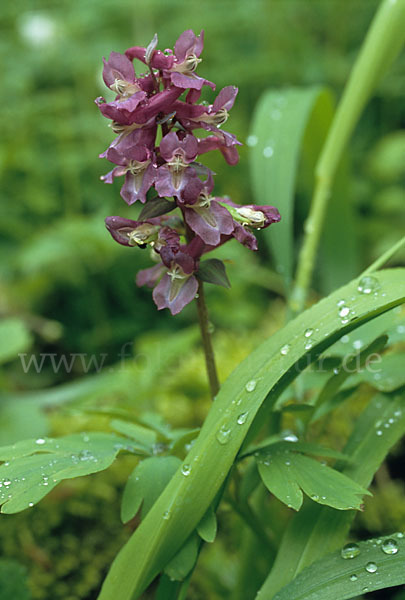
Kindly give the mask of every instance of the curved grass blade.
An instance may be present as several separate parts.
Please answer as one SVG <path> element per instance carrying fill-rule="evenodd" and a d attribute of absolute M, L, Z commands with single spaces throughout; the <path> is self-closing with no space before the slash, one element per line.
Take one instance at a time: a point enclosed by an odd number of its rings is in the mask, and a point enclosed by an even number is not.
<path fill-rule="evenodd" d="M 359 596 L 364 593 L 400 585 L 405 583 L 405 541 L 404 534 L 400 533 L 387 538 L 381 538 L 358 543 L 358 555 L 352 558 L 344 559 L 340 550 L 321 559 L 302 571 L 300 575 L 276 594 L 274 600 L 316 600 L 320 597 L 324 600 L 346 600 Z M 269 600 L 273 597 L 265 594 L 259 597 L 264 600 Z"/>
<path fill-rule="evenodd" d="M 197 439 L 183 463 L 136 531 L 115 559 L 99 596 L 99 600 L 116 600 L 117 585 L 120 590 L 120 600 L 132 600 L 138 597 L 147 586 L 178 551 L 201 520 L 227 476 L 251 425 L 268 394 L 273 391 L 265 408 L 270 409 L 278 396 L 306 365 L 316 360 L 323 351 L 343 335 L 376 316 L 405 301 L 405 269 L 392 269 L 379 273 L 380 292 L 370 297 L 357 291 L 358 281 L 352 281 L 300 315 L 262 344 L 242 362 L 225 382 L 220 390 Z M 343 297 L 350 305 L 350 320 L 342 322 L 337 304 Z M 310 327 L 315 330 L 313 346 L 309 349 L 303 332 Z M 167 510 L 170 514 L 170 519 L 164 519 Z"/>
<path fill-rule="evenodd" d="M 257 204 L 276 204 L 282 216 L 282 221 L 270 232 L 265 231 L 264 235 L 270 246 L 275 259 L 277 271 L 284 275 L 288 287 L 292 277 L 294 249 L 293 236 L 294 192 L 296 175 L 305 131 L 312 116 L 317 128 L 311 128 L 312 134 L 310 154 L 319 149 L 331 121 L 333 110 L 331 95 L 326 89 L 317 86 L 306 89 L 271 90 L 265 93 L 260 100 L 255 111 L 251 133 L 247 142 L 251 146 L 250 161 L 254 194 Z M 318 137 L 318 144 L 313 142 Z M 311 146 L 318 145 L 316 149 Z"/>

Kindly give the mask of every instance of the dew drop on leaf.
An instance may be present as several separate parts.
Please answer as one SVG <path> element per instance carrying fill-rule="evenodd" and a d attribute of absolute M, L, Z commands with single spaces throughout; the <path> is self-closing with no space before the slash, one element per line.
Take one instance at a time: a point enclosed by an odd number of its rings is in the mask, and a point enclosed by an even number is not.
<path fill-rule="evenodd" d="M 231 430 L 227 425 L 224 425 L 217 431 L 216 438 L 219 443 L 223 445 L 227 444 L 230 438 Z"/>
<path fill-rule="evenodd" d="M 42 445 L 46 443 L 46 440 L 42 438 L 38 438 L 35 443 L 38 445 Z"/>
<path fill-rule="evenodd" d="M 247 392 L 251 392 L 255 390 L 257 384 L 255 380 L 251 380 L 246 383 L 245 388 Z"/>
<path fill-rule="evenodd" d="M 357 581 L 358 577 L 356 574 L 352 574 L 350 577 L 350 581 Z"/>
<path fill-rule="evenodd" d="M 343 547 L 341 551 L 341 555 L 343 559 L 352 559 L 359 555 L 360 553 L 360 549 L 358 545 L 354 543 L 348 543 Z"/>
<path fill-rule="evenodd" d="M 311 328 L 309 328 L 304 332 L 304 336 L 307 338 L 311 337 L 314 332 L 315 331 Z"/>
<path fill-rule="evenodd" d="M 281 347 L 283 348 L 280 349 L 280 353 L 285 356 L 286 355 L 289 353 L 290 349 L 290 345 L 288 344 L 285 345 Z"/>
<path fill-rule="evenodd" d="M 348 316 L 350 312 L 350 308 L 347 306 L 342 306 L 339 311 L 339 316 L 342 318 L 344 318 Z"/>
<path fill-rule="evenodd" d="M 29 502 L 28 506 L 31 507 L 35 506 L 34 505 L 34 503 L 33 502 Z"/>
<path fill-rule="evenodd" d="M 362 294 L 371 294 L 372 292 L 376 292 L 380 288 L 380 284 L 377 278 L 373 276 L 365 276 L 360 279 L 358 284 L 357 291 Z"/>
<path fill-rule="evenodd" d="M 248 412 L 244 412 L 239 415 L 237 419 L 237 423 L 240 425 L 242 425 L 247 422 L 246 421 L 248 416 Z"/>
<path fill-rule="evenodd" d="M 170 517 L 170 512 L 169 510 L 165 510 L 163 514 L 163 518 L 164 520 L 168 520 Z"/>
<path fill-rule="evenodd" d="M 189 464 L 184 464 L 182 467 L 181 471 L 184 476 L 188 476 L 191 472 L 191 468 Z"/>
<path fill-rule="evenodd" d="M 377 571 L 377 567 L 376 563 L 372 562 L 368 562 L 365 568 L 368 573 L 374 573 Z"/>
<path fill-rule="evenodd" d="M 383 543 L 381 547 L 382 551 L 386 554 L 389 555 L 393 555 L 397 553 L 398 551 L 398 546 L 397 542 L 393 539 L 388 539 L 383 542 Z"/>

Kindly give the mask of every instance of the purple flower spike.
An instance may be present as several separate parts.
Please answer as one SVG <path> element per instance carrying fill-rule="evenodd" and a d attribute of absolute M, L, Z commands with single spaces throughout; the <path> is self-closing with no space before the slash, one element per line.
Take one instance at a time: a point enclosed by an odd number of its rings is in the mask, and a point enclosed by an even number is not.
<path fill-rule="evenodd" d="M 100 179 L 111 184 L 117 176 L 126 176 L 120 194 L 129 206 L 138 200 L 144 204 L 138 221 L 115 216 L 106 218 L 106 226 L 114 240 L 125 246 L 150 246 L 153 260 L 159 260 L 158 264 L 139 272 L 136 279 L 137 284 L 154 288 L 153 298 L 159 310 L 167 307 L 174 316 L 195 298 L 200 281 L 221 285 L 228 283 L 222 263 L 217 259 L 200 263 L 201 257 L 234 238 L 251 250 L 257 250 L 257 241 L 253 232 L 281 220 L 277 209 L 271 206 L 239 205 L 226 198 L 218 198 L 214 192 L 214 173 L 198 161 L 198 157 L 213 150 L 220 150 L 228 164 L 235 165 L 239 159 L 237 148 L 240 143 L 232 133 L 219 129 L 227 119 L 238 92 L 235 86 L 227 86 L 221 90 L 211 105 L 198 104 L 203 86 L 208 85 L 215 89 L 214 84 L 195 74 L 203 48 L 203 30 L 198 36 L 190 29 L 181 33 L 173 50 L 157 50 L 158 38 L 156 33 L 148 46 L 134 46 L 122 54 L 113 51 L 104 63 L 103 76 L 105 84 L 118 95 L 113 102 L 107 102 L 101 97 L 95 100 L 102 114 L 112 121 L 110 127 L 117 136 L 100 156 L 107 159 L 116 166 Z M 145 73 L 137 77 L 132 62 L 135 58 L 147 67 Z M 211 133 L 201 140 L 193 134 L 195 129 L 203 129 Z M 206 275 L 215 262 L 217 270 L 216 277 Z M 157 194 L 148 199 L 147 194 L 153 187 Z M 159 127 L 162 135 L 159 145 L 156 140 Z M 185 99 L 178 100 L 184 91 Z"/>

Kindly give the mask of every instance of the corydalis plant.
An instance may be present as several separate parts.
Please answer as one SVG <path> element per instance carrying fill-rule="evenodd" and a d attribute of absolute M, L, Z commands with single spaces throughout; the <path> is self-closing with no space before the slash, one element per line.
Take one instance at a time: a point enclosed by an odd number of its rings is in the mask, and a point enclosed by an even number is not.
<path fill-rule="evenodd" d="M 137 284 L 154 288 L 153 297 L 158 309 L 168 308 L 175 315 L 195 298 L 201 280 L 222 285 L 228 285 L 223 263 L 217 259 L 201 260 L 204 255 L 233 238 L 252 250 L 257 250 L 257 241 L 251 230 L 263 228 L 280 220 L 279 212 L 272 206 L 240 205 L 214 195 L 214 173 L 198 161 L 200 156 L 212 150 L 220 150 L 228 164 L 235 165 L 239 159 L 237 148 L 240 143 L 234 134 L 219 129 L 227 119 L 238 91 L 236 87 L 228 86 L 221 90 L 212 104 L 198 103 L 204 85 L 215 89 L 215 84 L 195 74 L 203 47 L 203 32 L 198 37 L 189 29 L 181 34 L 172 52 L 156 50 L 158 40 L 156 34 L 148 47 L 131 47 L 123 54 L 112 52 L 108 60 L 104 60 L 103 78 L 107 86 L 117 94 L 114 101 L 107 103 L 103 97 L 95 99 L 102 114 L 111 120 L 111 128 L 118 136 L 101 156 L 116 165 L 102 180 L 111 184 L 115 177 L 126 176 L 120 195 L 130 205 L 138 201 L 145 205 L 136 221 L 116 216 L 107 217 L 106 225 L 114 240 L 125 246 L 150 246 L 156 265 L 137 274 Z M 132 62 L 135 58 L 147 67 L 147 72 L 137 77 Z M 195 135 L 195 130 L 205 130 L 206 134 L 200 138 Z M 163 134 L 158 146 L 157 139 L 159 125 Z"/>

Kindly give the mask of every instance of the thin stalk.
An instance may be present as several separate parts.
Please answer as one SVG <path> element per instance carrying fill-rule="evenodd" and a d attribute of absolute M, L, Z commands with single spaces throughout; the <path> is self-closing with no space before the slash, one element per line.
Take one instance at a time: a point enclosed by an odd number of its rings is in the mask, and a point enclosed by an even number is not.
<path fill-rule="evenodd" d="M 295 284 L 292 293 L 290 302 L 292 313 L 301 312 L 304 308 L 312 278 L 318 246 L 322 231 L 328 201 L 330 197 L 334 178 L 345 148 L 364 108 L 378 82 L 390 66 L 402 48 L 405 38 L 405 0 L 383 0 L 370 28 L 349 78 L 316 167 L 315 175 L 316 179 L 313 198 L 306 226 L 304 241 L 299 257 Z"/>
<path fill-rule="evenodd" d="M 374 261 L 361 275 L 362 276 L 367 275 L 377 270 L 383 266 L 402 246 L 405 246 L 405 236 L 401 239 L 384 253 L 384 254 Z"/>
<path fill-rule="evenodd" d="M 204 290 L 202 281 L 199 281 L 198 295 L 196 299 L 198 316 L 205 358 L 207 374 L 208 376 L 212 399 L 214 399 L 218 392 L 220 387 L 217 372 L 211 338 L 210 325 L 205 299 Z"/>

